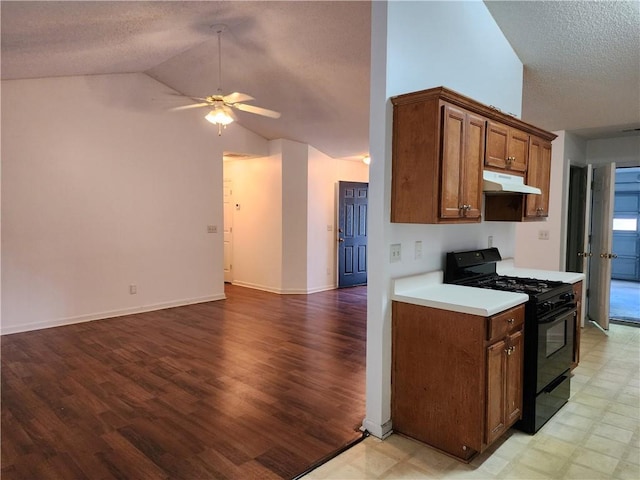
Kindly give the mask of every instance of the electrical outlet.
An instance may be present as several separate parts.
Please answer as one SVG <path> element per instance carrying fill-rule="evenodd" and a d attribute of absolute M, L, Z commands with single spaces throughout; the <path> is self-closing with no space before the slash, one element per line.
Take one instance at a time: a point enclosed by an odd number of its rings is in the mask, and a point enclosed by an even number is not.
<path fill-rule="evenodd" d="M 549 230 L 539 230 L 538 235 L 538 239 L 541 240 L 549 240 Z"/>
<path fill-rule="evenodd" d="M 416 260 L 422 259 L 422 241 L 415 241 L 414 258 Z"/>
<path fill-rule="evenodd" d="M 217 233 L 217 226 L 215 225 L 208 225 L 207 228 L 207 232 L 210 233 Z"/>
<path fill-rule="evenodd" d="M 401 260 L 401 244 L 392 244 L 390 248 L 390 262 L 394 263 L 395 262 L 400 262 Z"/>
<path fill-rule="evenodd" d="M 132 295 L 137 294 L 137 286 L 135 284 L 131 284 L 129 287 L 129 293 Z"/>

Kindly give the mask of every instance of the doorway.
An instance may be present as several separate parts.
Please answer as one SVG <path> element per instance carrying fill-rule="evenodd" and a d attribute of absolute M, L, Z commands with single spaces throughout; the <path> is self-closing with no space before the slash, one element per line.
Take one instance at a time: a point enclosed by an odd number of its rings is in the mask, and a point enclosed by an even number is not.
<path fill-rule="evenodd" d="M 338 181 L 338 288 L 360 285 L 366 285 L 367 281 L 367 220 L 368 198 L 368 183 L 360 182 L 350 182 Z"/>
<path fill-rule="evenodd" d="M 610 316 L 613 321 L 632 323 L 640 326 L 640 168 L 618 168 L 616 171 L 613 222 L 613 251 L 616 255 L 612 262 L 612 273 L 610 301 Z"/>
<path fill-rule="evenodd" d="M 597 166 L 570 166 L 566 252 L 566 270 L 584 273 L 586 277 L 586 317 L 606 331 L 610 321 L 630 323 L 640 326 L 640 193 L 640 168 L 615 168 L 615 164 Z"/>

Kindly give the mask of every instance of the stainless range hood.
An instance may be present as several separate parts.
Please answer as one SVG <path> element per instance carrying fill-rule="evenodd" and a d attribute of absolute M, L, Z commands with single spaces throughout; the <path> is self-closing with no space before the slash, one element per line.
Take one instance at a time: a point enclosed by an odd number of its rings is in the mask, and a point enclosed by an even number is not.
<path fill-rule="evenodd" d="M 524 184 L 524 178 L 520 176 L 501 173 L 485 170 L 483 173 L 483 191 L 489 193 L 511 193 L 538 194 L 542 194 L 541 189 Z"/>

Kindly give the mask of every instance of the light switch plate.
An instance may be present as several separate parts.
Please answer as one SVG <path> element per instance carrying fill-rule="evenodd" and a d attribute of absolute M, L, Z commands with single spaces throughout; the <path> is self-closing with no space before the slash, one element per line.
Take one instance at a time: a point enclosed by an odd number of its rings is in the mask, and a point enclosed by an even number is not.
<path fill-rule="evenodd" d="M 394 263 L 396 262 L 400 262 L 401 260 L 401 244 L 392 244 L 390 248 L 390 262 Z"/>
<path fill-rule="evenodd" d="M 414 255 L 414 259 L 417 260 L 423 259 L 422 258 L 422 241 L 415 241 Z"/>

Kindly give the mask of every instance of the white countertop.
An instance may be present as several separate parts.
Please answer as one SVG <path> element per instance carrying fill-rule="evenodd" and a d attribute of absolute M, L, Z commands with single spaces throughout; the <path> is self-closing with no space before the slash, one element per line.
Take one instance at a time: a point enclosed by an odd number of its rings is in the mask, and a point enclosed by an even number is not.
<path fill-rule="evenodd" d="M 574 284 L 585 279 L 585 275 L 582 273 L 545 270 L 515 267 L 513 259 L 506 259 L 496 263 L 496 270 L 499 275 L 511 276 L 525 278 L 534 278 L 540 280 L 557 281 Z"/>
<path fill-rule="evenodd" d="M 423 274 L 393 279 L 391 300 L 429 307 L 482 316 L 491 316 L 526 302 L 529 298 L 527 294 L 500 291 L 449 284 L 443 284 L 443 271 L 437 271 Z"/>

